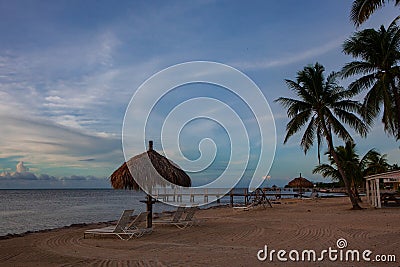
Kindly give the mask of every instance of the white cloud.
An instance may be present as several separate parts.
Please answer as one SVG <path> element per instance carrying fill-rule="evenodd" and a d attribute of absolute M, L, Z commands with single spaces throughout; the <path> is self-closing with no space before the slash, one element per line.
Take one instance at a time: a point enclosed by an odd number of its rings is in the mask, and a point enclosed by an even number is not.
<path fill-rule="evenodd" d="M 38 180 L 43 179 L 47 180 L 52 179 L 56 179 L 55 177 L 51 177 L 47 175 L 36 176 L 33 172 L 28 172 L 28 168 L 24 166 L 24 162 L 20 160 L 16 166 L 16 171 L 14 172 L 4 172 L 0 173 L 0 188 L 1 186 L 1 181 L 10 180 L 14 180 L 12 181 L 19 180 Z"/>
<path fill-rule="evenodd" d="M 24 166 L 24 162 L 22 161 L 20 161 L 16 166 L 16 172 L 19 173 L 27 172 L 28 170 L 28 168 Z"/>
<path fill-rule="evenodd" d="M 44 100 L 51 102 L 57 102 L 55 103 L 63 102 L 62 98 L 58 96 L 49 96 L 44 98 L 46 99 Z"/>
<path fill-rule="evenodd" d="M 69 176 L 57 177 L 46 174 L 35 175 L 34 173 L 28 172 L 16 172 L 12 173 L 0 173 L 0 188 L 4 189 L 17 188 L 19 189 L 24 188 L 32 189 L 33 188 L 110 188 L 110 184 L 107 178 L 100 178 L 93 176 L 81 176 L 75 175 Z"/>
<path fill-rule="evenodd" d="M 58 168 L 71 169 L 61 173 L 79 173 L 83 171 L 88 174 L 91 169 L 93 174 L 108 176 L 110 171 L 119 165 L 123 159 L 119 133 L 122 122 L 122 114 L 119 119 L 112 111 L 115 107 L 123 107 L 123 102 L 128 100 L 127 93 L 120 89 L 126 84 L 130 84 L 132 80 L 126 78 L 128 71 L 121 76 L 119 70 L 105 69 L 99 71 L 95 69 L 88 74 L 78 75 L 72 79 L 66 77 L 61 79 L 56 75 L 45 79 L 44 75 L 53 68 L 55 63 L 49 54 L 53 51 L 46 51 L 43 55 L 42 61 L 48 60 L 48 64 L 36 67 L 36 59 L 37 55 L 29 53 L 13 56 L 10 51 L 0 58 L 0 71 L 6 77 L 0 77 L 0 138 L 0 158 L 18 157 L 27 162 L 40 172 L 40 168 L 50 168 L 55 175 Z M 112 45 L 105 44 L 104 50 L 112 50 Z M 72 53 L 67 57 L 84 57 L 84 55 L 76 55 Z M 62 66 L 64 58 L 60 57 L 58 63 Z M 64 67 L 73 69 L 73 64 Z M 3 169 L 10 167 L 3 165 Z M 84 161 L 89 158 L 94 160 Z M 136 69 L 133 73 L 139 73 Z M 123 81 L 120 85 L 119 80 Z"/>
<path fill-rule="evenodd" d="M 1 186 L 1 181 L 10 180 L 14 181 L 19 180 L 38 180 L 38 177 L 34 174 L 30 172 L 15 172 L 11 173 L 7 172 L 4 172 L 0 174 L 0 188 Z"/>
<path fill-rule="evenodd" d="M 265 59 L 260 61 L 238 62 L 234 62 L 230 64 L 241 69 L 249 70 L 258 69 L 265 69 L 284 66 L 292 64 L 297 62 L 304 61 L 308 59 L 323 55 L 324 54 L 340 47 L 344 40 L 345 36 L 340 37 L 332 40 L 323 45 L 316 47 L 311 48 L 307 50 L 301 51 L 296 52 L 298 53 L 287 55 L 283 55 L 278 58 L 273 58 Z"/>
<path fill-rule="evenodd" d="M 24 160 L 34 164 L 52 164 L 60 166 L 71 166 L 73 167 L 97 165 L 101 163 L 107 166 L 113 165 L 118 158 L 122 155 L 120 143 L 120 139 L 112 136 L 102 136 L 75 129 L 57 124 L 51 121 L 29 116 L 24 117 L 10 116 L 6 114 L 0 114 L 0 118 L 2 125 L 0 128 L 0 133 L 2 137 L 0 140 L 1 154 L 2 158 L 17 156 Z M 92 158 L 97 160 L 91 162 L 83 162 L 78 160 L 86 158 Z"/>

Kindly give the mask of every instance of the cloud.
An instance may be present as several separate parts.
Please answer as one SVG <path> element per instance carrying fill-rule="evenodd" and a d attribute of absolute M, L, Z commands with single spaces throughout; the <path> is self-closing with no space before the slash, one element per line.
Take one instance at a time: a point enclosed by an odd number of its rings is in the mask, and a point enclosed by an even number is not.
<path fill-rule="evenodd" d="M 40 174 L 37 178 L 38 180 L 42 180 L 46 181 L 53 180 L 53 181 L 57 180 L 57 178 L 53 176 L 51 176 L 47 174 Z"/>
<path fill-rule="evenodd" d="M 24 165 L 23 161 L 19 161 L 17 165 L 16 166 L 16 171 L 14 172 L 4 172 L 0 173 L 0 179 L 13 180 L 17 179 L 22 180 L 37 180 L 37 179 L 36 175 L 30 172 L 28 172 L 28 168 L 24 166 Z"/>
<path fill-rule="evenodd" d="M 63 181 L 80 181 L 95 180 L 100 179 L 93 176 L 85 176 L 74 175 L 66 177 L 61 177 L 60 180 Z"/>
<path fill-rule="evenodd" d="M 4 172 L 0 173 L 0 181 L 9 180 L 14 180 L 12 181 L 21 180 L 38 180 L 42 178 L 46 178 L 46 180 L 50 180 L 50 176 L 46 175 L 38 177 L 33 173 L 32 172 L 28 172 L 28 168 L 24 166 L 24 162 L 20 160 L 16 166 L 16 171 L 14 172 Z"/>
<path fill-rule="evenodd" d="M 87 159 L 81 159 L 78 161 L 95 161 L 95 159 L 94 158 L 91 158 Z"/>
<path fill-rule="evenodd" d="M 29 163 L 36 171 L 47 170 L 54 175 L 91 174 L 98 176 L 106 176 L 124 160 L 122 151 L 120 135 L 125 107 L 137 87 L 149 76 L 157 70 L 160 63 L 159 59 L 140 62 L 126 66 L 114 66 L 114 56 L 120 41 L 112 31 L 108 29 L 83 40 L 78 38 L 73 42 L 63 43 L 41 50 L 27 49 L 23 51 L 6 50 L 0 51 L 0 148 L 0 169 L 6 170 L 12 165 L 6 160 L 16 157 Z"/>
<path fill-rule="evenodd" d="M 11 188 L 79 188 L 109 188 L 110 186 L 108 179 L 104 178 L 99 178 L 92 175 L 85 176 L 79 175 L 66 176 L 58 177 L 47 174 L 43 174 L 37 175 L 26 170 L 28 169 L 24 166 L 21 160 L 16 167 L 16 172 L 4 172 L 0 173 L 0 188 L 4 189 Z"/>
<path fill-rule="evenodd" d="M 2 179 L 9 180 L 38 180 L 38 177 L 34 174 L 30 172 L 15 172 L 11 173 L 7 172 L 4 172 L 0 174 L 0 180 L 4 180 Z"/>
<path fill-rule="evenodd" d="M 34 173 L 28 172 L 22 173 L 4 173 L 0 174 L 0 188 L 3 189 L 25 189 L 66 188 L 110 188 L 110 181 L 106 178 L 100 178 L 93 176 L 79 176 L 77 175 L 58 177 L 46 174 L 35 175 Z"/>
<path fill-rule="evenodd" d="M 17 164 L 16 168 L 16 172 L 19 173 L 27 172 L 28 170 L 28 168 L 24 166 L 24 165 L 23 161 L 21 161 Z"/>
<path fill-rule="evenodd" d="M 317 57 L 329 52 L 340 47 L 344 40 L 345 36 L 340 37 L 332 40 L 320 46 L 311 48 L 303 51 L 299 51 L 294 54 L 286 55 L 288 56 L 283 56 L 278 58 L 266 59 L 260 61 L 256 61 L 240 62 L 241 61 L 231 63 L 231 65 L 235 66 L 241 69 L 250 70 L 259 70 L 277 67 L 280 67 L 307 60 L 308 59 Z"/>
<path fill-rule="evenodd" d="M 58 167 L 69 167 L 77 169 L 75 170 L 92 168 L 97 173 L 108 172 L 123 161 L 121 145 L 120 139 L 113 136 L 104 136 L 94 133 L 61 125 L 48 120 L 30 116 L 23 117 L 12 116 L 0 113 L 0 120 L 2 123 L 0 130 L 0 136 L 1 158 L 17 157 L 21 160 L 27 161 L 36 166 L 47 164 Z M 28 170 L 20 163 L 18 169 L 21 172 Z"/>

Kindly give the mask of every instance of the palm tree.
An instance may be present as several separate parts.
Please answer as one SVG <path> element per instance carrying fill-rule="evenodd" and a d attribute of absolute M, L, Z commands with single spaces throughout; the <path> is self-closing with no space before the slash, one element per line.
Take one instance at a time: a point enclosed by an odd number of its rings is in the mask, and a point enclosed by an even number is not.
<path fill-rule="evenodd" d="M 286 127 L 286 136 L 283 143 L 286 143 L 291 136 L 300 131 L 302 127 L 308 124 L 305 130 L 300 144 L 306 154 L 317 138 L 318 152 L 323 138 L 325 138 L 330 152 L 338 168 L 339 172 L 343 178 L 344 183 L 354 209 L 361 209 L 357 200 L 351 192 L 350 183 L 341 165 L 338 157 L 334 149 L 333 138 L 333 134 L 346 141 L 352 140 L 351 136 L 342 123 L 346 123 L 358 133 L 362 136 L 366 135 L 368 128 L 365 124 L 355 113 L 361 112 L 361 106 L 358 102 L 348 99 L 355 95 L 354 91 L 344 89 L 335 82 L 338 74 L 333 72 L 325 79 L 324 74 L 325 68 L 317 62 L 314 66 L 308 66 L 297 73 L 296 81 L 286 80 L 287 86 L 296 93 L 299 99 L 281 97 L 275 100 L 287 109 L 287 113 L 290 120 Z"/>
<path fill-rule="evenodd" d="M 389 170 L 392 171 L 400 170 L 400 166 L 399 168 L 398 164 L 394 164 L 389 166 Z"/>
<path fill-rule="evenodd" d="M 352 5 L 352 7 L 350 17 L 351 21 L 358 27 L 359 26 L 368 19 L 373 12 L 382 7 L 385 3 L 390 2 L 389 0 L 355 0 Z M 396 6 L 400 4 L 400 0 L 394 0 Z"/>
<path fill-rule="evenodd" d="M 341 165 L 346 174 L 347 178 L 351 181 L 351 185 L 353 192 L 358 199 L 360 199 L 357 188 L 363 183 L 363 177 L 374 174 L 381 173 L 388 171 L 390 166 L 387 161 L 387 154 L 382 155 L 374 149 L 369 150 L 361 159 L 357 153 L 355 144 L 349 141 L 343 146 L 339 146 L 334 149 L 341 163 Z M 331 177 L 335 181 L 342 182 L 343 180 L 329 151 L 325 153 L 328 155 L 329 164 L 320 164 L 314 168 L 313 173 L 318 173 L 325 177 Z"/>
<path fill-rule="evenodd" d="M 372 149 L 366 153 L 366 155 L 360 160 L 359 156 L 356 150 L 356 146 L 352 141 L 347 141 L 345 146 L 337 146 L 335 150 L 340 162 L 340 164 L 344 171 L 351 184 L 352 193 L 360 200 L 361 200 L 358 193 L 357 187 L 362 185 L 363 178 L 366 174 L 365 175 L 365 170 L 368 164 L 366 160 L 370 159 L 371 154 L 375 155 L 376 151 Z M 320 164 L 314 168 L 313 173 L 317 173 L 321 174 L 324 178 L 329 177 L 333 180 L 339 182 L 343 182 L 343 179 L 332 156 L 329 151 L 324 154 L 328 155 L 329 164 Z"/>
<path fill-rule="evenodd" d="M 378 152 L 374 150 L 370 150 L 365 156 L 363 159 L 364 160 L 363 165 L 364 163 L 363 176 L 364 176 L 376 174 L 385 172 L 389 171 L 390 167 L 391 167 L 387 160 L 387 154 L 383 154 L 383 155 Z"/>
<path fill-rule="evenodd" d="M 357 60 L 346 64 L 342 70 L 342 76 L 345 78 L 356 75 L 363 75 L 349 85 L 349 89 L 358 92 L 365 90 L 369 90 L 364 99 L 364 110 L 363 117 L 370 124 L 374 118 L 378 116 L 383 105 L 383 110 L 382 121 L 386 132 L 396 137 L 396 140 L 400 139 L 400 93 L 399 89 L 400 67 L 397 65 L 400 60 L 400 29 L 394 20 L 386 30 L 383 25 L 378 31 L 374 29 L 367 29 L 357 32 L 343 44 L 343 52 L 356 58 Z"/>

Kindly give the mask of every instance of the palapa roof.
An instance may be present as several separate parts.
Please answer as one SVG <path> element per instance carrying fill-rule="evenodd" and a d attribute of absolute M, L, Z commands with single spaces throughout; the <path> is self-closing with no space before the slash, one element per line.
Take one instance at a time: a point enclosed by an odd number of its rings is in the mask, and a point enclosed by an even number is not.
<path fill-rule="evenodd" d="M 301 173 L 300 172 L 300 177 L 295 178 L 291 181 L 288 184 L 289 187 L 296 188 L 310 188 L 314 187 L 314 184 L 305 178 L 303 177 L 301 177 Z"/>
<path fill-rule="evenodd" d="M 147 190 L 156 185 L 165 186 L 170 182 L 174 185 L 189 187 L 191 186 L 191 178 L 180 168 L 174 163 L 158 153 L 153 149 L 152 140 L 149 143 L 149 150 L 133 157 L 123 164 L 115 171 L 114 171 L 110 177 L 110 181 L 114 189 L 133 189 L 137 190 L 144 185 Z"/>

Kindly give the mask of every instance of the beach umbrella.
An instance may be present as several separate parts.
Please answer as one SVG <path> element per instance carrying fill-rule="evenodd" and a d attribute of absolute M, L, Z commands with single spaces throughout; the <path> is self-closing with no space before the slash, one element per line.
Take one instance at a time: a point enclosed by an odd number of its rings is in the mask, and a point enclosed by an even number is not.
<path fill-rule="evenodd" d="M 300 175 L 300 177 L 295 178 L 291 181 L 288 183 L 288 187 L 295 188 L 313 188 L 314 186 L 314 184 L 305 178 L 301 176 L 301 172 Z"/>
<path fill-rule="evenodd" d="M 153 150 L 153 142 L 149 140 L 149 146 L 148 151 L 133 157 L 126 162 L 123 163 L 118 169 L 114 171 L 110 177 L 111 186 L 115 189 L 132 189 L 136 190 L 143 189 L 150 193 L 154 186 L 176 186 L 191 187 L 191 179 L 181 168 L 170 160 Z M 147 224 L 150 228 L 152 224 L 152 205 L 154 202 L 148 193 L 146 202 L 149 213 Z M 147 188 L 140 188 L 140 185 L 145 187 Z"/>

